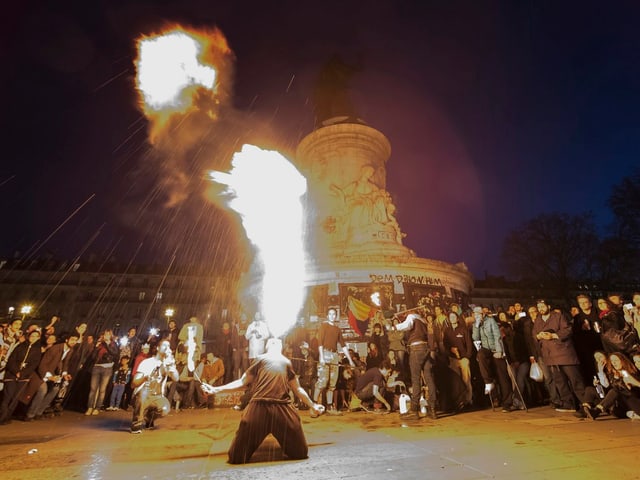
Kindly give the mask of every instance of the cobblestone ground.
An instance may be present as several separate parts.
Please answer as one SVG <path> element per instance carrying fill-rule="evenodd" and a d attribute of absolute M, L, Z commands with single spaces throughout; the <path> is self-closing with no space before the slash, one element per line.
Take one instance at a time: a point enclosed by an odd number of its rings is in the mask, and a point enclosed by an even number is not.
<path fill-rule="evenodd" d="M 594 421 L 576 419 L 570 414 L 560 414 L 547 407 L 508 413 L 486 410 L 441 417 L 437 420 L 401 420 L 397 414 L 381 415 L 356 412 L 337 417 L 323 416 L 314 420 L 302 411 L 303 423 L 309 445 L 309 459 L 302 461 L 284 461 L 276 441 L 269 437 L 254 456 L 252 463 L 242 466 L 231 466 L 226 463 L 226 453 L 242 413 L 226 408 L 174 412 L 157 422 L 157 429 L 134 436 L 128 432 L 130 413 L 121 411 L 87 417 L 77 412 L 66 412 L 60 417 L 27 423 L 14 420 L 10 425 L 0 426 L 0 467 L 2 480 L 19 479 L 249 479 L 253 480 L 272 479 L 461 479 L 640 479 L 640 470 L 636 465 L 639 445 L 640 421 L 622 420 L 604 417 Z"/>

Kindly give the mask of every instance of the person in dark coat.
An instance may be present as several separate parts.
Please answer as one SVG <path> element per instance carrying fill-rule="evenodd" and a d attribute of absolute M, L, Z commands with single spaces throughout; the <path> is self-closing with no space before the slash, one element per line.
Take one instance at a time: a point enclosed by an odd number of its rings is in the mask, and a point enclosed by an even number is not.
<path fill-rule="evenodd" d="M 557 390 L 560 402 L 555 411 L 561 412 L 576 412 L 576 407 L 574 399 L 574 394 L 580 403 L 584 403 L 585 387 L 579 365 L 579 360 L 572 339 L 572 328 L 564 315 L 558 311 L 552 311 L 546 301 L 541 299 L 537 301 L 537 307 L 539 314 L 535 319 L 532 334 L 537 341 L 545 365 L 550 368 L 553 379 L 553 384 Z"/>
<path fill-rule="evenodd" d="M 12 351 L 7 360 L 7 364 L 5 369 L 4 388 L 4 392 L 0 409 L 0 424 L 10 424 L 11 418 L 20 398 L 27 386 L 31 376 L 35 371 L 41 360 L 42 353 L 40 347 L 40 342 L 41 334 L 39 330 L 34 330 L 29 335 L 27 341 L 21 343 Z"/>
<path fill-rule="evenodd" d="M 56 397 L 65 381 L 69 382 L 72 378 L 70 366 L 70 361 L 72 357 L 71 353 L 78 340 L 77 333 L 72 332 L 63 343 L 59 343 L 52 346 L 44 353 L 41 361 L 32 377 L 36 379 L 36 383 L 38 387 L 32 400 L 24 420 L 29 421 L 41 417 L 44 411 L 52 402 Z"/>

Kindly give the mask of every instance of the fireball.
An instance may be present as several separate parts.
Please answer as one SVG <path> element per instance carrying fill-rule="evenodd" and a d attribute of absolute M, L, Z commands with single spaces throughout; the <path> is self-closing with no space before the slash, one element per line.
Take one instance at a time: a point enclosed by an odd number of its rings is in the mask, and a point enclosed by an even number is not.
<path fill-rule="evenodd" d="M 247 236 L 257 250 L 257 257 L 262 264 L 264 274 L 260 290 L 260 309 L 273 336 L 278 337 L 283 335 L 294 325 L 303 303 L 305 268 L 305 251 L 303 243 L 303 208 L 302 197 L 307 189 L 306 178 L 282 155 L 275 151 L 267 151 L 251 145 L 244 145 L 241 151 L 233 156 L 231 172 L 210 172 L 211 179 L 218 183 L 226 185 L 229 198 L 229 206 L 238 213 Z"/>
<path fill-rule="evenodd" d="M 141 37 L 137 42 L 138 48 L 138 57 L 136 61 L 136 77 L 137 87 L 144 112 L 151 117 L 157 114 L 169 115 L 179 112 L 184 113 L 194 106 L 194 101 L 198 93 L 204 93 L 214 99 L 218 90 L 220 81 L 217 62 L 224 63 L 223 58 L 230 56 L 231 52 L 222 33 L 217 29 L 210 32 L 202 32 L 176 27 L 168 31 L 155 35 Z"/>

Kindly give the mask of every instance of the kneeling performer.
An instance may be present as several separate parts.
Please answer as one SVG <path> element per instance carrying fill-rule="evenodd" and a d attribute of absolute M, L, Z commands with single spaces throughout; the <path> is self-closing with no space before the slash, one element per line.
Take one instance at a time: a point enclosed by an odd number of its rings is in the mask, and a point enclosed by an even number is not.
<path fill-rule="evenodd" d="M 316 415 L 323 413 L 324 407 L 313 402 L 305 391 L 300 385 L 290 360 L 282 354 L 282 344 L 279 339 L 271 338 L 266 342 L 266 353 L 258 356 L 241 378 L 222 386 L 216 387 L 203 384 L 202 388 L 206 393 L 216 394 L 220 392 L 238 390 L 252 384 L 253 395 L 248 405 L 243 412 L 238 430 L 228 452 L 228 461 L 232 464 L 248 463 L 251 457 L 267 435 L 272 434 L 279 443 L 285 455 L 290 459 L 304 459 L 308 457 L 308 448 L 298 413 L 291 403 L 289 388 L 293 391 L 299 399 L 312 409 L 311 414 Z"/>

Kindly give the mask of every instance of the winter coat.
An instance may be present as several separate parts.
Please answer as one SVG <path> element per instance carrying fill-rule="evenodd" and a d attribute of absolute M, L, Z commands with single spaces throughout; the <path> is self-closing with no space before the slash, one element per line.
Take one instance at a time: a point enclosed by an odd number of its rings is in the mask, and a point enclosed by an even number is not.
<path fill-rule="evenodd" d="M 539 347 L 543 359 L 546 365 L 579 365 L 579 360 L 572 339 L 572 329 L 565 316 L 561 312 L 552 311 L 545 322 L 541 314 L 537 316 L 533 327 L 532 335 Z M 541 332 L 548 332 L 557 334 L 559 339 L 543 340 L 537 339 L 537 334 Z"/>

